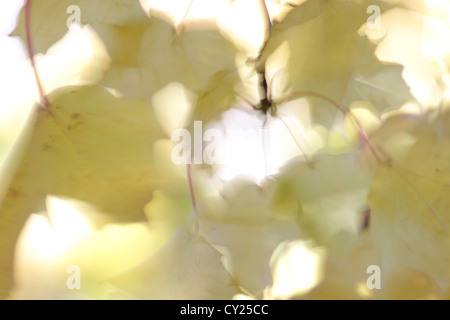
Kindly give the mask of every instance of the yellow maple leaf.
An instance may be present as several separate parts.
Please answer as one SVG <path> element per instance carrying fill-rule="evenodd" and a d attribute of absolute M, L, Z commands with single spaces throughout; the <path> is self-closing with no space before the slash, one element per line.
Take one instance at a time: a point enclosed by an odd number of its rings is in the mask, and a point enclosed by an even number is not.
<path fill-rule="evenodd" d="M 327 246 L 335 251 L 341 251 L 349 245 L 358 233 L 357 217 L 366 203 L 365 196 L 371 179 L 358 168 L 355 156 L 351 154 L 332 155 L 328 154 L 319 154 L 312 158 L 309 162 L 305 162 L 303 158 L 296 158 L 282 168 L 277 176 L 275 195 L 273 201 L 274 209 L 283 212 L 290 212 L 297 215 L 299 223 L 306 235 L 316 240 L 318 244 Z"/>
<path fill-rule="evenodd" d="M 40 108 L 34 112 L 28 128 L 28 140 L 24 139 L 17 147 L 17 153 L 12 157 L 2 173 L 2 183 L 0 187 L 0 231 L 2 254 L 0 261 L 2 270 L 0 283 L 2 296 L 11 283 L 11 261 L 17 236 L 30 213 L 44 210 L 44 202 L 47 194 L 70 197 L 90 203 L 117 220 L 130 221 L 144 218 L 144 205 L 152 198 L 152 191 L 160 180 L 153 166 L 152 143 L 162 136 L 161 130 L 154 118 L 151 110 L 144 100 L 118 99 L 99 86 L 77 88 L 64 88 L 49 97 L 50 104 L 48 110 Z"/>
<path fill-rule="evenodd" d="M 80 0 L 75 3 L 70 0 L 36 0 L 32 2 L 30 16 L 31 26 L 30 34 L 35 53 L 44 52 L 54 43 L 62 38 L 68 32 L 68 24 L 73 21 L 78 21 L 72 15 L 78 13 L 80 25 L 90 24 L 103 41 L 114 64 L 129 63 L 136 60 L 136 56 L 129 52 L 137 52 L 140 45 L 141 37 L 144 27 L 140 28 L 148 19 L 138 0 L 106 0 L 98 1 Z M 25 8 L 23 8 L 16 28 L 11 35 L 21 37 L 26 44 Z M 123 50 L 124 42 L 127 46 L 127 50 Z"/>
<path fill-rule="evenodd" d="M 443 289 L 448 288 L 450 284 L 450 217 L 449 212 L 450 204 L 448 196 L 450 179 L 450 137 L 448 127 L 450 116 L 448 109 L 422 115 L 400 114 L 388 118 L 386 122 L 372 137 L 379 150 L 388 160 L 377 168 L 368 197 L 368 202 L 371 208 L 372 214 L 370 231 L 375 245 L 380 251 L 385 265 L 385 272 L 387 279 L 396 269 L 406 266 L 420 270 L 434 277 Z"/>
<path fill-rule="evenodd" d="M 287 93 L 314 91 L 347 107 L 353 102 L 359 100 L 366 100 L 374 104 L 379 110 L 400 105 L 410 98 L 409 88 L 405 84 L 401 77 L 402 67 L 397 65 L 381 63 L 374 54 L 376 46 L 366 38 L 358 34 L 359 28 L 368 21 L 370 15 L 367 12 L 369 4 L 363 1 L 337 0 L 312 0 L 304 3 L 295 8 L 279 23 L 274 24 L 270 32 L 270 36 L 257 62 L 257 71 L 262 72 L 265 68 L 266 62 L 284 42 L 288 44 L 289 58 L 284 67 L 287 80 L 285 86 Z M 316 106 L 313 110 L 315 120 L 326 125 L 332 124 L 335 118 L 336 110 L 327 109 L 318 104 L 316 99 L 312 98 Z M 369 5 L 377 5 L 382 13 L 391 7 L 382 1 L 374 1 Z"/>
<path fill-rule="evenodd" d="M 224 254 L 225 260 L 225 265 L 237 282 L 245 291 L 261 299 L 265 288 L 272 285 L 272 273 L 270 267 L 271 256 L 280 243 L 286 240 L 297 239 L 303 234 L 296 222 L 294 215 L 280 215 L 270 207 L 270 190 L 265 190 L 254 184 L 244 181 L 231 183 L 228 190 L 223 192 L 223 197 L 211 197 L 199 204 L 199 214 L 200 234 L 211 244 Z"/>
<path fill-rule="evenodd" d="M 138 266 L 114 278 L 110 281 L 122 290 L 116 293 L 115 297 L 130 299 L 207 299 L 229 299 L 240 292 L 235 282 L 221 262 L 222 255 L 201 236 L 190 231 L 192 223 L 188 223 L 179 228 L 172 238 L 152 256 Z"/>

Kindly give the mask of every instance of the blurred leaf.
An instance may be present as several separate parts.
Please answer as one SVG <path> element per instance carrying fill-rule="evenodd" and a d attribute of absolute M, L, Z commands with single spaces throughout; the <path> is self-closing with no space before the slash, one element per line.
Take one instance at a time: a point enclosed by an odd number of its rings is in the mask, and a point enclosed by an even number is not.
<path fill-rule="evenodd" d="M 404 68 L 403 75 L 406 83 L 410 86 L 412 94 L 419 103 L 426 107 L 438 105 L 445 95 L 446 88 L 449 86 L 445 84 L 445 74 L 449 71 L 448 57 L 450 53 L 450 27 L 447 23 L 449 18 L 439 19 L 431 13 L 439 7 L 438 2 L 426 4 L 427 9 L 423 12 L 398 8 L 390 10 L 382 15 L 381 33 L 385 35 L 381 39 L 370 34 L 374 30 L 365 30 L 369 37 L 374 37 L 378 43 L 377 50 L 377 55 L 381 60 L 391 63 L 398 63 Z M 441 10 L 439 14 L 444 14 Z"/>
<path fill-rule="evenodd" d="M 44 87 L 45 92 L 50 92 L 58 88 L 69 86 L 92 84 L 100 80 L 103 76 L 105 70 L 109 67 L 110 61 L 107 51 L 102 41 L 90 26 L 81 27 L 73 24 L 63 38 L 50 47 L 45 55 L 36 54 L 34 58 L 41 82 Z M 39 100 L 39 93 L 32 67 L 23 53 L 22 58 L 18 49 L 11 44 L 18 43 L 18 39 L 8 37 L 10 46 L 4 46 L 5 50 L 17 55 L 21 63 L 14 65 L 9 58 L 5 60 L 6 69 L 0 82 L 3 88 L 2 95 L 2 104 L 0 108 L 0 142 L 5 143 L 2 150 L 6 156 L 13 147 L 23 128 L 33 108 L 34 103 Z"/>
<path fill-rule="evenodd" d="M 365 176 L 362 171 L 358 168 L 355 156 L 351 154 L 333 155 L 324 154 L 317 156 L 306 163 L 303 158 L 293 160 L 282 168 L 280 173 L 276 178 L 276 186 L 273 204 L 276 210 L 295 213 L 298 217 L 298 221 L 307 236 L 313 238 L 320 245 L 326 245 L 334 253 L 344 250 L 354 239 L 358 231 L 357 218 L 366 203 L 365 198 L 370 182 L 370 177 Z"/>
<path fill-rule="evenodd" d="M 450 222 L 448 193 L 450 182 L 450 133 L 448 129 L 450 113 L 447 109 L 440 112 L 436 112 L 418 116 L 408 114 L 398 115 L 387 119 L 386 123 L 373 136 L 373 141 L 388 160 L 379 166 L 374 177 L 368 198 L 371 209 L 371 233 L 375 246 L 379 249 L 386 266 L 384 270 L 389 278 L 391 271 L 403 266 L 407 266 L 421 270 L 433 276 L 444 289 L 450 286 Z"/>
<path fill-rule="evenodd" d="M 178 31 L 170 24 L 161 19 L 153 16 L 147 29 L 143 37 L 141 50 L 139 54 L 142 67 L 147 69 L 151 75 L 155 76 L 158 86 L 164 86 L 170 82 L 177 81 L 183 84 L 190 90 L 195 92 L 202 88 L 206 87 L 211 76 L 215 74 L 217 71 L 235 68 L 235 63 L 234 61 L 237 51 L 233 45 L 222 37 L 215 26 L 197 29 Z"/>
<path fill-rule="evenodd" d="M 144 30 L 144 24 L 149 19 L 142 9 L 138 0 L 102 0 L 98 1 L 80 0 L 75 2 L 70 0 L 33 0 L 31 7 L 31 12 L 30 16 L 31 24 L 31 37 L 33 45 L 33 49 L 35 53 L 45 53 L 50 46 L 63 37 L 68 30 L 67 23 L 73 13 L 72 11 L 67 12 L 70 7 L 75 5 L 79 7 L 80 19 L 80 24 L 90 24 L 99 35 L 105 44 L 107 48 L 113 64 L 136 64 L 137 62 L 135 53 L 139 50 L 142 34 Z M 25 15 L 25 5 L 20 15 L 18 25 L 11 35 L 21 37 L 26 44 Z M 125 42 L 128 50 L 123 50 Z"/>
<path fill-rule="evenodd" d="M 53 197 L 47 197 L 47 214 L 31 214 L 22 232 L 17 245 L 15 261 L 15 284 L 8 299 L 107 299 L 117 289 L 108 280 L 135 267 L 147 259 L 167 242 L 186 218 L 179 210 L 180 204 L 172 199 L 167 199 L 159 192 L 155 192 L 155 196 L 149 205 L 149 222 L 127 223 L 108 223 L 100 229 L 93 229 L 89 222 L 90 218 L 97 213 L 96 209 L 85 203 L 71 199 L 57 199 Z M 67 290 L 67 280 L 69 275 L 65 272 L 69 266 L 77 266 L 81 274 L 81 290 Z"/>
<path fill-rule="evenodd" d="M 200 214 L 200 231 L 205 239 L 224 254 L 227 268 L 236 280 L 238 284 L 248 292 L 257 297 L 262 298 L 264 289 L 272 284 L 272 272 L 270 266 L 270 261 L 273 253 L 281 242 L 298 238 L 303 234 L 295 222 L 295 216 L 280 216 L 270 208 L 268 192 L 253 184 L 242 184 L 236 183 L 230 186 L 229 195 L 224 195 L 226 200 L 212 199 L 203 202 Z"/>
<path fill-rule="evenodd" d="M 216 26 L 194 26 L 189 29 L 178 30 L 168 23 L 153 14 L 151 24 L 147 29 L 143 37 L 141 50 L 139 55 L 142 68 L 144 68 L 144 81 L 147 86 L 149 95 L 171 82 L 178 82 L 182 84 L 189 90 L 198 95 L 198 103 L 195 109 L 193 119 L 207 121 L 220 112 L 232 107 L 235 97 L 233 88 L 239 81 L 235 60 L 237 49 L 220 34 Z"/>
<path fill-rule="evenodd" d="M 190 300 L 215 299 L 230 299 L 240 292 L 233 279 L 222 265 L 221 254 L 200 236 L 189 231 L 189 224 L 180 228 L 171 239 L 157 252 L 139 266 L 125 273 L 114 278 L 112 282 L 124 291 L 113 297 L 119 297 L 141 299 L 186 299 Z"/>
<path fill-rule="evenodd" d="M 305 295 L 297 297 L 301 299 L 314 300 L 348 300 L 375 299 L 380 298 L 383 294 L 382 290 L 370 290 L 367 285 L 367 279 L 371 275 L 367 273 L 367 268 L 374 265 L 376 266 L 380 265 L 380 258 L 376 249 L 367 237 L 367 234 L 362 234 L 347 250 L 337 257 L 333 259 L 328 259 L 326 262 L 323 280 L 316 288 Z"/>
<path fill-rule="evenodd" d="M 18 166 L 10 185 L 1 185 L 6 190 L 0 190 L 0 232 L 2 253 L 1 268 L 7 271 L 2 273 L 1 289 L 2 295 L 10 284 L 9 280 L 15 241 L 23 225 L 30 213 L 45 210 L 45 197 L 49 194 L 69 197 L 90 203 L 117 220 L 126 221 L 140 220 L 144 218 L 144 205 L 152 198 L 152 192 L 160 180 L 153 166 L 152 146 L 154 141 L 162 136 L 159 126 L 155 123 L 151 110 L 143 100 L 116 99 L 102 87 L 94 86 L 77 89 L 65 88 L 49 97 L 50 105 L 48 110 L 40 109 L 35 111 L 30 128 L 30 140 L 21 145 L 23 157 L 18 156 L 2 174 L 6 176 Z"/>
<path fill-rule="evenodd" d="M 373 103 L 376 108 L 380 110 L 399 105 L 410 99 L 409 89 L 404 83 L 401 76 L 402 68 L 397 65 L 381 63 L 374 55 L 375 45 L 371 44 L 366 38 L 359 35 L 358 30 L 368 20 L 369 16 L 366 12 L 369 4 L 363 1 L 341 0 L 310 0 L 293 9 L 280 23 L 274 24 L 267 42 L 258 61 L 257 68 L 260 71 L 264 70 L 267 59 L 286 41 L 289 46 L 290 58 L 287 63 L 286 68 L 288 80 L 285 87 L 295 94 L 296 90 L 317 92 L 347 107 L 355 100 L 366 100 Z M 315 101 L 316 106 L 313 110 L 315 118 L 326 125 L 331 125 L 337 111 L 324 109 Z M 381 1 L 373 1 L 369 5 L 379 5 L 382 12 L 390 7 Z"/>
<path fill-rule="evenodd" d="M 236 97 L 234 93 L 234 88 L 239 80 L 238 74 L 235 72 L 227 72 L 222 70 L 211 76 L 204 91 L 199 94 L 198 99 L 192 118 L 194 120 L 200 120 L 206 122 L 218 117 L 222 112 L 232 107 L 236 101 Z"/>
<path fill-rule="evenodd" d="M 107 73 L 102 83 L 117 89 L 122 94 L 129 97 L 151 99 L 156 92 L 171 83 L 180 83 L 197 96 L 198 100 L 194 113 L 193 119 L 207 121 L 232 106 L 235 101 L 234 87 L 239 81 L 235 60 L 237 49 L 227 40 L 220 33 L 216 25 L 195 25 L 188 28 L 178 29 L 167 21 L 163 13 L 156 11 L 152 11 L 152 15 L 142 36 L 142 41 L 136 53 L 139 65 L 123 65 L 113 66 Z"/>
<path fill-rule="evenodd" d="M 273 286 L 267 289 L 264 294 L 264 299 L 287 299 L 297 297 L 307 292 L 318 285 L 322 280 L 326 254 L 325 248 L 315 247 L 313 242 L 301 240 L 284 242 L 279 245 L 272 257 L 271 266 L 274 278 L 274 282 Z"/>

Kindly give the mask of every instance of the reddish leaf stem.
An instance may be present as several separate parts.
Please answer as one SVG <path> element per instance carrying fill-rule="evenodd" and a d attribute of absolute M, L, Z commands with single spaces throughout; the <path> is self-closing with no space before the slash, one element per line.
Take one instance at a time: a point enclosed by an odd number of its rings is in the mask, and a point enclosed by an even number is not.
<path fill-rule="evenodd" d="M 358 131 L 360 138 L 366 143 L 374 157 L 379 164 L 384 162 L 382 158 L 376 150 L 373 144 L 359 121 L 352 112 L 348 109 L 340 105 L 340 104 L 324 95 L 310 90 L 305 90 L 303 91 L 298 91 L 294 92 L 291 96 L 295 95 L 306 96 L 313 96 L 319 98 L 328 102 L 334 106 L 345 115 L 349 115 L 350 118 L 353 122 Z"/>

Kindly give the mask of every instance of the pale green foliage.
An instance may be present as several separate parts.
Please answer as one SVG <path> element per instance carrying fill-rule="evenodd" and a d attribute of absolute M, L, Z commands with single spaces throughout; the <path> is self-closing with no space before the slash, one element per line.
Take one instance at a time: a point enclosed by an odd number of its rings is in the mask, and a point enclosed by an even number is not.
<path fill-rule="evenodd" d="M 3 250 L 2 267 L 11 264 L 13 244 L 29 214 L 45 210 L 44 201 L 48 194 L 70 197 L 91 203 L 118 219 L 130 221 L 144 218 L 143 206 L 151 199 L 151 191 L 158 183 L 158 175 L 152 164 L 153 158 L 151 152 L 152 142 L 162 136 L 159 126 L 155 121 L 151 111 L 143 100 L 118 99 L 99 86 L 61 89 L 65 92 L 56 92 L 49 97 L 50 105 L 48 110 L 36 109 L 33 113 L 29 123 L 28 141 L 23 142 L 24 151 L 10 160 L 12 168 L 18 167 L 8 188 L 1 192 L 1 215 L 0 224 Z"/>
<path fill-rule="evenodd" d="M 380 110 L 400 105 L 409 99 L 409 90 L 401 79 L 402 67 L 394 65 L 382 63 L 375 57 L 374 50 L 375 46 L 365 37 L 357 32 L 367 19 L 366 10 L 369 4 L 364 1 L 355 1 L 347 0 L 329 1 L 313 0 L 305 3 L 293 9 L 281 23 L 274 25 L 270 33 L 270 37 L 263 50 L 257 66 L 259 70 L 264 69 L 265 63 L 282 43 L 287 41 L 289 52 L 289 57 L 282 74 L 287 78 L 285 86 L 286 96 L 291 93 L 295 96 L 297 90 L 305 91 L 310 90 L 320 93 L 347 107 L 355 100 L 366 100 L 372 103 Z M 328 125 L 333 121 L 337 110 L 331 110 L 316 102 L 317 108 L 313 109 L 317 121 L 321 121 Z M 390 8 L 381 1 L 372 1 L 369 5 L 379 5 L 382 11 Z"/>
<path fill-rule="evenodd" d="M 274 251 L 281 242 L 298 238 L 303 233 L 296 223 L 295 215 L 281 215 L 270 208 L 270 193 L 253 184 L 244 183 L 230 186 L 230 191 L 224 193 L 222 198 L 210 199 L 200 210 L 201 218 L 200 222 L 201 228 L 200 233 L 212 244 L 223 252 L 228 269 L 245 291 L 261 299 L 264 289 L 272 284 L 272 276 L 270 268 L 270 260 Z M 228 197 L 228 192 L 232 193 L 232 197 Z"/>
<path fill-rule="evenodd" d="M 321 244 L 331 246 L 336 250 L 341 246 L 346 247 L 358 234 L 358 216 L 365 208 L 365 203 L 366 190 L 370 182 L 369 178 L 360 170 L 353 154 L 331 155 L 325 154 L 313 158 L 306 162 L 302 159 L 296 159 L 284 167 L 277 179 L 275 198 L 275 209 L 297 215 L 298 222 L 307 231 L 307 235 L 315 239 Z"/>
<path fill-rule="evenodd" d="M 421 116 L 400 115 L 388 120 L 373 137 L 379 141 L 379 149 L 384 151 L 388 161 L 377 168 L 368 198 L 373 214 L 371 232 L 375 244 L 379 248 L 387 266 L 393 268 L 402 265 L 413 267 L 428 273 L 437 279 L 443 289 L 450 285 L 449 265 L 450 261 L 450 215 L 448 210 L 450 203 L 446 195 L 449 191 L 450 175 L 449 154 L 450 138 L 448 128 L 450 114 L 446 108 L 443 112 L 434 112 Z M 378 140 L 378 136 L 384 140 Z"/>
<path fill-rule="evenodd" d="M 154 13 L 153 18 L 143 35 L 139 56 L 140 65 L 143 70 L 142 83 L 138 84 L 142 86 L 146 96 L 150 97 L 154 92 L 172 82 L 177 82 L 182 84 L 189 90 L 197 95 L 197 104 L 192 119 L 208 121 L 230 107 L 235 102 L 234 91 L 234 86 L 239 80 L 236 69 L 235 58 L 237 51 L 233 45 L 221 36 L 215 25 L 207 26 L 177 29 Z"/>
<path fill-rule="evenodd" d="M 214 26 L 209 27 L 212 30 L 190 30 L 185 28 L 181 31 L 177 31 L 173 26 L 163 20 L 153 16 L 143 36 L 141 50 L 139 54 L 139 59 L 142 67 L 148 71 L 149 77 L 155 77 L 155 84 L 151 81 L 146 82 L 151 89 L 155 85 L 163 86 L 173 81 L 181 82 L 190 90 L 195 92 L 204 88 L 209 84 L 210 77 L 220 70 L 234 68 L 235 64 L 234 57 L 236 53 L 236 49 L 222 37 Z"/>
<path fill-rule="evenodd" d="M 308 0 L 284 9 L 281 21 L 274 21 L 258 56 L 250 56 L 230 42 L 218 23 L 173 23 L 164 13 L 154 10 L 145 13 L 138 1 L 82 1 L 76 3 L 81 9 L 81 29 L 71 28 L 69 34 L 85 33 L 90 54 L 57 60 L 52 66 L 37 62 L 37 72 L 55 76 L 41 77 L 49 106 L 33 104 L 37 90 L 21 101 L 31 111 L 28 122 L 1 172 L 0 199 L 0 294 L 1 298 L 130 299 L 228 299 L 244 297 L 258 299 L 305 299 L 448 298 L 450 282 L 450 223 L 448 194 L 450 147 L 448 97 L 450 47 L 438 45 L 440 40 L 420 31 L 421 19 L 443 32 L 449 28 L 436 7 L 426 11 L 423 0 Z M 286 138 L 296 151 L 287 152 L 277 172 L 257 182 L 244 178 L 222 181 L 215 166 L 191 166 L 192 183 L 188 182 L 185 167 L 172 163 L 170 133 L 176 124 L 192 130 L 194 120 L 203 120 L 203 129 L 219 120 L 224 111 L 251 101 L 258 107 L 254 93 L 264 89 L 257 79 L 266 76 L 269 115 L 251 109 L 264 127 L 271 121 L 299 127 L 271 133 Z M 75 3 L 66 0 L 34 0 L 31 9 L 31 36 L 37 61 L 70 52 L 66 8 Z M 381 265 L 384 291 L 370 291 L 366 285 L 368 265 Z M 83 274 L 82 290 L 67 291 L 65 269 L 71 265 L 79 266 Z M 404 49 L 388 42 L 400 39 L 404 16 L 416 17 L 408 23 L 415 27 Z M 367 29 L 368 5 L 379 5 L 382 15 L 381 30 Z M 24 9 L 14 33 L 26 43 Z M 264 165 L 269 168 L 272 149 L 264 149 Z M 71 65 L 57 73 L 58 63 Z M 438 91 L 437 100 L 427 99 Z M 274 141 L 282 148 L 290 144 Z M 183 105 L 164 106 L 172 101 Z M 425 63 L 414 67 L 414 60 Z"/>
<path fill-rule="evenodd" d="M 200 236 L 189 231 L 192 227 L 188 224 L 177 231 L 174 235 L 162 248 L 143 263 L 112 280 L 112 283 L 116 285 L 126 293 L 137 299 L 227 299 L 240 292 L 233 279 L 226 270 L 221 261 L 221 254 Z"/>
<path fill-rule="evenodd" d="M 82 15 L 80 11 L 81 24 L 89 24 L 93 27 L 103 40 L 114 63 L 121 64 L 125 61 L 128 65 L 131 60 L 136 58 L 128 53 L 132 50 L 138 50 L 140 43 L 139 30 L 144 31 L 139 25 L 148 20 L 147 16 L 143 11 L 138 1 L 118 0 L 105 0 L 92 2 L 88 0 L 77 1 L 76 3 L 70 0 L 34 0 L 31 12 L 31 20 L 33 24 L 31 35 L 33 42 L 33 49 L 37 52 L 45 53 L 50 46 L 62 38 L 67 31 L 67 22 L 69 15 L 66 14 L 68 8 L 73 5 L 77 5 L 82 11 Z M 12 35 L 25 39 L 25 10 L 22 10 L 19 23 Z M 123 50 L 123 42 L 127 43 L 127 50 Z M 49 23 L 49 17 L 51 17 L 51 23 Z"/>

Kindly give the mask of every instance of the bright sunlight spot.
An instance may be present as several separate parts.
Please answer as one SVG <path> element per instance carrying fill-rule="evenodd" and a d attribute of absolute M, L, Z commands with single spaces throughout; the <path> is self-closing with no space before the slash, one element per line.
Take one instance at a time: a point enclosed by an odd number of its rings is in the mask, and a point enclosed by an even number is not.
<path fill-rule="evenodd" d="M 76 209 L 72 204 L 61 199 L 50 196 L 47 199 L 47 213 L 49 218 L 44 217 L 44 215 L 34 214 L 28 222 L 22 238 L 19 242 L 18 250 L 24 259 L 29 259 L 32 255 L 40 262 L 53 258 L 57 256 L 93 232 L 93 230 L 85 216 Z"/>

